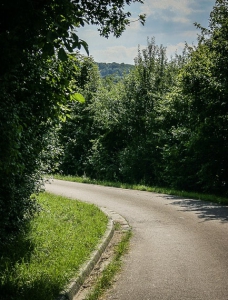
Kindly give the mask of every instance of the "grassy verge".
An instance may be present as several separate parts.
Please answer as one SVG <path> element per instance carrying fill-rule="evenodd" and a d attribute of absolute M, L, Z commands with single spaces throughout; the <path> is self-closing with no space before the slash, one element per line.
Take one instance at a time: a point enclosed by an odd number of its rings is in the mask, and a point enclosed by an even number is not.
<path fill-rule="evenodd" d="M 151 192 L 162 193 L 170 195 L 174 195 L 182 197 L 207 201 L 225 205 L 228 205 L 228 198 L 220 197 L 219 197 L 215 195 L 205 194 L 193 192 L 182 191 L 169 188 L 161 187 L 153 187 L 142 185 L 131 184 L 116 182 L 103 181 L 95 180 L 88 178 L 72 176 L 54 175 L 53 177 L 56 179 L 71 181 L 76 182 L 93 184 L 97 184 L 105 186 L 109 186 L 121 188 L 138 190 Z"/>
<path fill-rule="evenodd" d="M 122 255 L 127 252 L 131 235 L 131 231 L 127 231 L 126 234 L 125 232 L 121 241 L 117 246 L 115 250 L 115 254 L 111 262 L 105 269 L 102 273 L 101 277 L 98 279 L 94 287 L 90 293 L 86 298 L 85 300 L 98 300 L 101 295 L 111 286 L 114 278 L 118 271 L 120 270 L 122 261 L 121 260 Z"/>
<path fill-rule="evenodd" d="M 0 300 L 11 300 L 50 300 L 55 298 L 72 277 L 76 275 L 80 267 L 88 258 L 90 254 L 95 248 L 106 229 L 107 221 L 107 217 L 95 206 L 46 193 L 41 193 L 37 199 L 42 208 L 40 212 L 31 223 L 27 231 L 9 246 L 5 249 L 1 249 L 0 266 Z"/>

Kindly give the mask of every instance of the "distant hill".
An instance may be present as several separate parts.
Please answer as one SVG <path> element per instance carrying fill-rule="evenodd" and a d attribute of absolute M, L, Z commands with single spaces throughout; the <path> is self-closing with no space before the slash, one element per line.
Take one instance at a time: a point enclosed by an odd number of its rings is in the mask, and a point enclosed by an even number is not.
<path fill-rule="evenodd" d="M 97 63 L 102 78 L 103 77 L 104 77 L 112 75 L 116 77 L 123 77 L 123 75 L 129 73 L 132 68 L 134 68 L 134 65 L 127 64 L 121 63 L 111 62 L 113 63 Z"/>

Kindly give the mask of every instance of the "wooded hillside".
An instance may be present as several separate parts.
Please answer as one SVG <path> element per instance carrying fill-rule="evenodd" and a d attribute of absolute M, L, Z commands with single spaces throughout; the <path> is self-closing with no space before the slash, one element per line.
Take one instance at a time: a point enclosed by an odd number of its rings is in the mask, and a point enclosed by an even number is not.
<path fill-rule="evenodd" d="M 113 63 L 97 63 L 100 73 L 101 77 L 109 76 L 113 76 L 118 78 L 122 77 L 130 72 L 134 67 L 133 65 L 121 63 L 111 62 Z"/>

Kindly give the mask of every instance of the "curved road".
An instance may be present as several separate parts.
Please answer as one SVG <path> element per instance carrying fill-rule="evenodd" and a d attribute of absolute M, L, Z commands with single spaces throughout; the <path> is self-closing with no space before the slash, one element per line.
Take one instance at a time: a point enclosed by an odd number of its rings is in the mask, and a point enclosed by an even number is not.
<path fill-rule="evenodd" d="M 117 212 L 127 219 L 134 230 L 129 253 L 125 256 L 122 270 L 119 277 L 107 299 L 130 300 L 195 300 L 228 300 L 228 207 L 216 206 L 209 203 L 160 194 L 76 183 L 55 180 L 50 184 L 46 184 L 46 190 L 58 194 L 96 204 Z"/>

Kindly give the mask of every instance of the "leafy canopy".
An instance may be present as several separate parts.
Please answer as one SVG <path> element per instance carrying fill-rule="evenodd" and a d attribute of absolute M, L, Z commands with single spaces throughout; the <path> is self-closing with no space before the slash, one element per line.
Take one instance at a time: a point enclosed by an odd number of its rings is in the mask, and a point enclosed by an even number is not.
<path fill-rule="evenodd" d="M 125 11 L 125 5 L 129 5 L 134 2 L 143 2 L 139 0 L 97 1 L 55 0 L 2 0 L 0 4 L 0 92 L 0 179 L 0 243 L 14 237 L 35 212 L 37 207 L 29 197 L 39 186 L 41 176 L 39 171 L 42 166 L 40 156 L 45 156 L 46 161 L 50 160 L 45 153 L 44 149 L 48 140 L 48 133 L 51 127 L 61 119 L 65 120 L 65 116 L 69 111 L 69 106 L 72 101 L 84 102 L 84 98 L 81 94 L 79 80 L 83 82 L 84 78 L 77 78 L 79 61 L 68 54 L 83 47 L 88 51 L 88 44 L 77 35 L 77 28 L 86 24 L 92 24 L 97 25 L 101 35 L 107 38 L 111 33 L 118 38 L 130 22 L 130 13 Z M 140 15 L 139 19 L 143 23 L 145 17 Z"/>
<path fill-rule="evenodd" d="M 107 38 L 111 33 L 118 38 L 130 23 L 131 12 L 125 11 L 125 6 L 135 2 L 143 3 L 143 0 L 120 0 L 116 1 L 104 0 L 89 1 L 69 0 L 2 0 L 0 6 L 0 43 L 5 46 L 0 48 L 0 55 L 5 58 L 4 63 L 1 67 L 2 71 L 15 64 L 21 57 L 25 50 L 30 52 L 41 51 L 44 57 L 54 55 L 56 48 L 58 52 L 58 56 L 62 61 L 67 59 L 66 51 L 71 52 L 76 48 L 84 47 L 88 54 L 88 45 L 85 41 L 81 40 L 77 33 L 77 28 L 89 24 L 97 25 L 101 35 Z M 145 20 L 145 15 L 140 15 L 139 19 L 143 24 Z"/>

